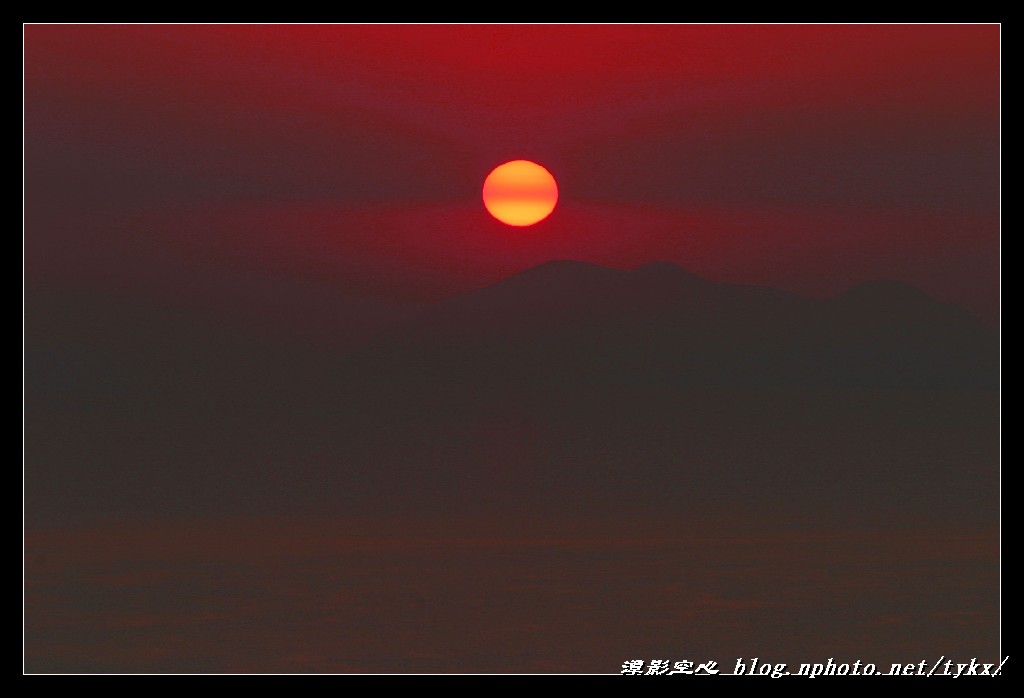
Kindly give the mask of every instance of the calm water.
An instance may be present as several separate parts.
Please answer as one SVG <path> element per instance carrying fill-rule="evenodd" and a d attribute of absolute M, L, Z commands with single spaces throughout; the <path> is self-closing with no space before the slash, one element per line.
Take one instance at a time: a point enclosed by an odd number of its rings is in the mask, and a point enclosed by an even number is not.
<path fill-rule="evenodd" d="M 998 541 L 994 533 L 927 530 L 802 532 L 738 530 L 728 533 L 653 526 L 646 531 L 535 530 L 519 535 L 456 536 L 414 527 L 381 534 L 366 524 L 252 522 L 244 525 L 206 524 L 31 532 L 26 535 L 25 667 L 28 672 L 123 672 L 618 673 L 625 659 L 714 660 L 728 673 L 740 657 L 791 663 L 862 659 L 885 665 L 946 658 L 992 660 L 999 654 Z"/>

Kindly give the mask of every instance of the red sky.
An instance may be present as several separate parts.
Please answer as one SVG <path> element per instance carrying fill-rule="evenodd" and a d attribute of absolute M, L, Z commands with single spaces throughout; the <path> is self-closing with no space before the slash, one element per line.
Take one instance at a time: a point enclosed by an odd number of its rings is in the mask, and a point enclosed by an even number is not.
<path fill-rule="evenodd" d="M 994 321 L 998 303 L 999 221 L 999 26 L 945 26 L 96 26 L 30 25 L 25 28 L 26 285 L 30 293 L 108 292 L 205 305 L 231 312 L 253 299 L 278 298 L 283 309 L 323 298 L 336 316 L 467 291 L 551 258 L 571 258 L 623 268 L 665 258 L 713 280 L 765 284 L 823 297 L 863 280 L 885 277 L 903 280 Z M 548 219 L 530 229 L 509 228 L 488 217 L 480 199 L 483 180 L 492 167 L 515 158 L 535 160 L 558 178 L 559 206 Z"/>

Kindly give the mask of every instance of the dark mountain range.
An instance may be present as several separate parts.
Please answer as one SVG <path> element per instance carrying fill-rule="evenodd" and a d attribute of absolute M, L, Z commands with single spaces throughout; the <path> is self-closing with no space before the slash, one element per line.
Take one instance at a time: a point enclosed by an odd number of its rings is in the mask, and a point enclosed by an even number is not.
<path fill-rule="evenodd" d="M 122 299 L 87 299 L 53 309 L 34 298 L 26 332 L 26 503 L 37 522 L 225 512 L 321 512 L 370 515 L 504 512 L 511 516 L 679 515 L 781 509 L 812 516 L 962 517 L 989 521 L 998 491 L 998 353 L 995 333 L 963 311 L 896 282 L 870 282 L 823 302 L 768 288 L 710 282 L 669 263 L 652 263 L 627 272 L 578 262 L 549 262 L 472 293 L 421 308 L 351 353 L 282 332 L 272 333 Z"/>
<path fill-rule="evenodd" d="M 998 381 L 997 334 L 962 309 L 938 302 L 910 286 L 894 281 L 871 281 L 823 302 L 768 288 L 711 282 L 668 262 L 654 262 L 628 272 L 573 261 L 552 261 L 522 272 L 486 288 L 438 303 L 380 336 L 352 358 L 359 376 L 398 380 L 658 383 L 669 381 L 691 385 L 761 386 L 993 387 Z"/>

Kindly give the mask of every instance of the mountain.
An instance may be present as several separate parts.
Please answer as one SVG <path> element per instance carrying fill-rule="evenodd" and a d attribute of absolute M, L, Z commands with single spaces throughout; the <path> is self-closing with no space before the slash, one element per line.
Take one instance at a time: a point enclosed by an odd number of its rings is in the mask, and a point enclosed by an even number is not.
<path fill-rule="evenodd" d="M 576 261 L 551 261 L 521 272 L 485 288 L 435 304 L 372 341 L 352 357 L 348 367 L 362 376 L 390 380 L 439 382 L 618 383 L 748 386 L 948 387 L 995 386 L 998 380 L 998 346 L 996 334 L 962 309 L 935 300 L 915 288 L 893 281 L 871 281 L 822 302 L 767 287 L 710 282 L 670 262 L 653 262 L 627 272 Z"/>
<path fill-rule="evenodd" d="M 992 521 L 998 502 L 998 395 L 992 390 L 941 389 L 997 386 L 997 337 L 967 313 L 896 282 L 869 282 L 828 300 L 812 300 L 774 289 L 714 282 L 662 261 L 626 272 L 567 260 L 540 265 L 473 292 L 424 307 L 347 356 L 334 344 L 274 343 L 222 323 L 143 304 L 136 309 L 101 298 L 55 309 L 36 304 L 28 332 L 26 422 L 26 507 L 36 523 L 156 516 L 293 513 L 375 517 L 485 515 L 574 517 L 745 516 L 750 512 L 873 522 L 883 517 Z"/>

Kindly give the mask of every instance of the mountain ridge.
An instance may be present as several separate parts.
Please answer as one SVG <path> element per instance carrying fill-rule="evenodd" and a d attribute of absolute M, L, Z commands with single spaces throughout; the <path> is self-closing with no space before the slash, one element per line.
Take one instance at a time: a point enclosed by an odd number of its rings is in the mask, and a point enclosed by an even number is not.
<path fill-rule="evenodd" d="M 940 302 L 913 286 L 888 280 L 868 281 L 823 301 L 768 287 L 709 281 L 671 262 L 655 261 L 627 271 L 571 260 L 551 260 L 469 293 L 441 301 L 371 341 L 356 360 L 369 374 L 387 377 L 432 377 L 446 381 L 515 379 L 540 380 L 665 380 L 681 383 L 830 384 L 916 387 L 996 384 L 996 337 L 964 309 Z"/>

